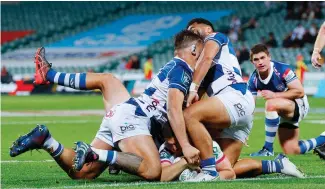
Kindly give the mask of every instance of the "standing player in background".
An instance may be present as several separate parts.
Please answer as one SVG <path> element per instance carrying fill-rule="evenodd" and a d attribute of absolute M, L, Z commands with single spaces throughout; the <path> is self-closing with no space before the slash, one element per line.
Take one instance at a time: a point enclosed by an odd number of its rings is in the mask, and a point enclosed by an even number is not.
<path fill-rule="evenodd" d="M 258 44 L 251 48 L 251 53 L 250 58 L 256 69 L 252 74 L 249 80 L 249 89 L 256 99 L 257 92 L 260 91 L 262 96 L 266 101 L 265 106 L 265 129 L 266 133 L 265 142 L 262 150 L 251 154 L 251 156 L 274 156 L 273 145 L 277 130 L 279 136 L 280 144 L 285 154 L 303 154 L 325 143 L 325 131 L 318 137 L 307 140 L 299 140 L 299 123 L 307 114 L 309 110 L 309 104 L 302 85 L 288 65 L 277 61 L 271 60 L 271 56 L 266 46 L 262 44 Z"/>
<path fill-rule="evenodd" d="M 312 65 L 316 68 L 321 68 L 322 66 L 323 65 L 319 63 L 320 58 L 321 60 L 321 56 L 320 54 L 322 51 L 325 45 L 325 21 L 324 21 L 319 30 L 314 46 L 314 49 L 311 58 Z M 316 148 L 315 148 L 314 152 L 318 154 L 321 158 L 325 160 L 325 144 Z"/>
<path fill-rule="evenodd" d="M 232 166 L 236 163 L 240 155 L 242 147 L 251 130 L 255 105 L 254 99 L 246 84 L 242 78 L 241 70 L 232 44 L 227 36 L 214 30 L 213 25 L 208 20 L 200 18 L 194 18 L 188 24 L 186 28 L 205 37 L 205 42 L 203 51 L 197 63 L 193 78 L 187 103 L 188 108 L 184 109 L 184 115 L 188 132 L 194 144 L 200 151 L 201 164 L 210 168 L 204 170 L 195 177 L 193 181 L 213 180 L 215 177 L 215 158 L 213 155 L 213 144 L 211 136 L 215 137 L 216 133 L 209 133 L 206 129 L 204 125 L 223 130 L 219 139 L 215 139 L 230 162 Z M 198 101 L 198 91 L 200 86 L 205 89 L 209 97 Z M 193 105 L 189 105 L 196 101 Z"/>
<path fill-rule="evenodd" d="M 189 163 L 193 163 L 197 162 L 199 152 L 188 143 L 184 126 L 183 132 L 180 135 L 182 110 L 182 101 L 179 97 L 187 93 L 191 80 L 192 69 L 193 69 L 202 49 L 202 41 L 201 37 L 191 32 L 184 31 L 175 36 L 175 45 L 176 57 L 163 68 L 157 77 L 140 98 L 134 99 L 132 98 L 122 105 L 130 107 L 132 112 L 136 114 L 130 122 L 139 120 L 142 124 L 135 124 L 125 129 L 112 128 L 113 122 L 108 124 L 109 120 L 116 115 L 121 113 L 109 111 L 104 119 L 101 127 L 96 136 L 97 143 L 91 147 L 81 142 L 77 143 L 77 157 L 74 164 L 76 169 L 82 171 L 76 172 L 72 171 L 72 160 L 76 153 L 71 149 L 63 148 L 63 146 L 52 137 L 45 126 L 39 126 L 26 135 L 23 136 L 16 140 L 10 150 L 10 155 L 14 157 L 23 153 L 29 150 L 42 148 L 48 151 L 61 167 L 71 178 L 78 179 L 90 179 L 95 178 L 110 164 L 117 164 L 132 173 L 136 173 L 146 179 L 151 180 L 160 178 L 161 171 L 158 152 L 154 145 L 148 130 L 149 124 L 147 117 L 152 116 L 163 116 L 161 111 L 166 110 L 168 100 L 168 117 L 178 138 L 183 143 L 182 148 L 183 152 Z M 65 85 L 70 85 L 75 82 L 78 87 L 85 88 L 86 82 L 85 76 L 90 74 L 72 74 L 64 73 L 62 79 L 61 74 L 53 70 L 49 70 L 49 65 L 45 58 L 44 49 L 40 48 L 36 54 L 36 62 L 37 72 L 41 73 L 39 83 L 58 82 L 63 81 Z M 119 147 L 127 153 L 112 151 L 113 143 L 119 141 Z M 87 164 L 88 159 L 89 155 L 93 155 L 94 160 L 98 160 L 91 164 Z M 157 97 L 151 104 L 147 106 L 146 103 L 153 97 Z M 39 68 L 48 67 L 41 71 Z M 161 99 L 167 96 L 168 91 L 168 99 Z M 185 133 L 185 137 L 178 137 Z M 154 93 L 158 91 L 165 94 Z M 160 87 L 158 90 L 154 87 Z M 144 109 L 143 105 L 148 107 Z M 117 119 L 121 121 L 125 119 Z M 119 123 L 115 122 L 115 126 Z M 175 125 L 179 126 L 175 129 Z"/>
<path fill-rule="evenodd" d="M 312 64 L 315 68 L 319 68 L 323 66 L 318 62 L 321 58 L 321 56 L 320 54 L 325 45 L 325 21 L 324 21 L 320 28 L 315 42 L 314 47 L 313 53 L 311 59 Z"/>

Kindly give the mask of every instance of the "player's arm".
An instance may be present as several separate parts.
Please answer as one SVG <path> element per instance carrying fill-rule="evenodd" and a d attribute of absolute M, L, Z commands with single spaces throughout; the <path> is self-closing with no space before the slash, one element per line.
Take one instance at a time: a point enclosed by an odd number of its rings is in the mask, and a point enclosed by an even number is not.
<path fill-rule="evenodd" d="M 179 143 L 182 148 L 186 146 L 190 145 L 189 140 L 188 140 L 186 131 L 185 122 L 183 115 L 182 105 L 184 100 L 184 93 L 178 89 L 174 88 L 170 88 L 168 91 L 167 111 L 167 115 L 171 126 L 174 133 Z"/>
<path fill-rule="evenodd" d="M 182 172 L 183 171 L 187 168 L 187 161 L 183 158 L 180 159 L 180 160 L 175 163 L 172 164 L 171 162 L 162 162 L 161 164 L 162 168 L 161 181 L 171 181 L 178 177 Z"/>
<path fill-rule="evenodd" d="M 218 43 L 217 42 L 212 40 L 207 40 L 209 41 L 205 42 L 203 50 L 200 56 L 196 65 L 197 65 L 193 75 L 193 80 L 191 85 L 190 94 L 187 102 L 187 106 L 189 106 L 192 102 L 194 98 L 190 96 L 196 96 L 199 88 L 200 84 L 206 75 L 211 66 L 213 59 L 219 51 L 220 47 Z"/>
<path fill-rule="evenodd" d="M 321 64 L 317 61 L 321 58 L 320 53 L 325 45 L 325 23 L 324 21 L 320 28 L 314 45 L 313 55 L 312 53 L 311 61 L 314 67 L 316 68 L 320 68 L 321 66 Z"/>
<path fill-rule="evenodd" d="M 279 92 L 275 93 L 275 97 L 278 98 L 284 98 L 293 100 L 298 98 L 302 98 L 305 94 L 304 93 L 304 89 L 301 83 L 298 79 L 294 79 L 294 80 L 287 84 L 288 90 L 284 92 Z"/>

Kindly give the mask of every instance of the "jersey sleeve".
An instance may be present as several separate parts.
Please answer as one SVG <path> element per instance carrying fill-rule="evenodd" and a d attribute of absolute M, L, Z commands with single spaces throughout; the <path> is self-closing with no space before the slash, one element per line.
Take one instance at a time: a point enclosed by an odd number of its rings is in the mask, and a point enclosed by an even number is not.
<path fill-rule="evenodd" d="M 173 155 L 166 149 L 165 144 L 163 144 L 160 148 L 159 150 L 160 160 L 161 163 L 166 163 L 173 164 L 173 163 L 175 159 Z"/>
<path fill-rule="evenodd" d="M 216 42 L 220 45 L 220 47 L 228 43 L 229 41 L 228 37 L 225 35 L 221 33 L 214 33 L 209 35 L 205 38 L 204 42 L 206 42 L 210 40 L 212 40 Z"/>
<path fill-rule="evenodd" d="M 168 75 L 169 84 L 168 88 L 174 88 L 178 89 L 184 93 L 184 95 L 185 97 L 187 93 L 189 88 L 192 81 L 192 73 L 188 70 L 187 70 L 180 66 L 176 67 L 177 68 L 172 69 Z"/>
<path fill-rule="evenodd" d="M 289 66 L 285 68 L 283 73 L 282 77 L 286 84 L 288 84 L 296 79 L 297 79 L 297 77 L 293 70 L 289 68 Z"/>
<path fill-rule="evenodd" d="M 252 94 L 252 95 L 256 96 L 257 95 L 257 91 L 258 91 L 256 87 L 257 77 L 256 79 L 256 74 L 253 73 L 250 77 L 248 83 L 248 89 Z"/>

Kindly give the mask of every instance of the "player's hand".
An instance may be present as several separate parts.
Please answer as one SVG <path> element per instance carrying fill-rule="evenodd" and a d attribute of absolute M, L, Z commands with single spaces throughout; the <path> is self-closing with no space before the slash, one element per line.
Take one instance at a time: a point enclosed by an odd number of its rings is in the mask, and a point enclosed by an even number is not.
<path fill-rule="evenodd" d="M 269 90 L 262 90 L 261 93 L 262 97 L 266 100 L 276 98 L 276 97 L 275 93 Z"/>
<path fill-rule="evenodd" d="M 200 151 L 194 147 L 190 145 L 188 145 L 184 147 L 183 146 L 182 150 L 184 157 L 186 160 L 188 164 L 194 165 L 198 164 L 200 159 L 199 158 Z"/>
<path fill-rule="evenodd" d="M 199 99 L 199 97 L 197 93 L 198 92 L 192 91 L 191 90 L 187 98 L 186 107 L 188 107 L 192 104 L 198 101 Z"/>
<path fill-rule="evenodd" d="M 316 51 L 314 51 L 312 55 L 311 60 L 313 66 L 318 69 L 322 66 L 322 65 L 317 61 L 321 59 L 320 53 Z"/>

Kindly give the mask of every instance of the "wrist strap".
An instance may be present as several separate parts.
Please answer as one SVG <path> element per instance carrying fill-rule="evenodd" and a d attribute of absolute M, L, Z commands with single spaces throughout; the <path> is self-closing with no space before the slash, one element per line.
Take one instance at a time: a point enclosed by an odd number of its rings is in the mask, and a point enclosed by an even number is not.
<path fill-rule="evenodd" d="M 197 84 L 193 82 L 192 82 L 190 86 L 190 92 L 196 92 L 197 94 Z"/>

